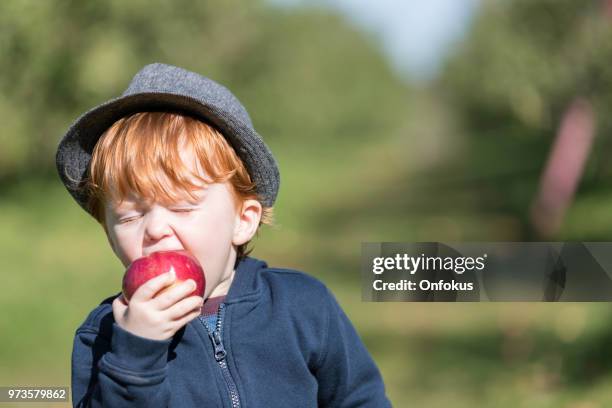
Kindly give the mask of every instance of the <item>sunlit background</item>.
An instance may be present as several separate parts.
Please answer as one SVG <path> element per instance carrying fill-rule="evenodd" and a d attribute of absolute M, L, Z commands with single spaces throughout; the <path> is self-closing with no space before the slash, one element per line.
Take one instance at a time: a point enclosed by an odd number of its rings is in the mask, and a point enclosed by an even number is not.
<path fill-rule="evenodd" d="M 612 120 L 612 0 L 446 0 L 414 1 L 320 0 L 102 1 L 98 2 L 11 0 L 0 2 L 0 256 L 4 268 L 0 304 L 0 385 L 69 385 L 73 332 L 101 300 L 119 291 L 123 268 L 113 254 L 99 225 L 74 203 L 55 174 L 54 150 L 69 125 L 84 111 L 121 93 L 137 70 L 153 61 L 178 65 L 210 77 L 228 86 L 242 101 L 279 162 L 282 180 L 274 228 L 261 229 L 252 254 L 274 266 L 297 268 L 318 277 L 330 287 L 350 317 L 381 370 L 390 399 L 396 407 L 553 407 L 594 408 L 612 405 L 612 309 L 606 304 L 479 303 L 475 304 L 363 303 L 360 297 L 360 243 L 368 241 L 530 241 L 547 240 L 612 241 Z"/>

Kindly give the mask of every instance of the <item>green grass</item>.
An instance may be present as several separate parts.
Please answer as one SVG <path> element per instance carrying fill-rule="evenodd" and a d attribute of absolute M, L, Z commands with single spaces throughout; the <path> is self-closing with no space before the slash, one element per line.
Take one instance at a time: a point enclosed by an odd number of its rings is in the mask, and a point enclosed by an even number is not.
<path fill-rule="evenodd" d="M 286 199 L 280 201 L 277 213 L 279 228 L 262 230 L 252 255 L 268 260 L 269 264 L 298 268 L 317 276 L 331 288 L 353 322 L 381 370 L 391 399 L 395 406 L 454 407 L 492 406 L 499 407 L 602 407 L 612 402 L 612 378 L 608 373 L 612 365 L 612 357 L 602 353 L 607 343 L 609 306 L 605 304 L 457 304 L 369 303 L 361 301 L 359 262 L 360 241 L 371 231 L 371 238 L 383 239 L 386 226 L 393 232 L 393 220 L 381 213 L 345 221 L 341 212 L 325 228 L 316 221 L 323 209 L 297 198 L 301 192 L 327 202 L 326 209 L 341 208 L 344 197 L 366 195 L 368 191 L 356 192 L 345 186 L 336 190 L 340 197 L 333 201 L 331 192 L 317 192 L 317 187 L 293 183 L 308 178 L 306 164 L 295 163 L 288 175 Z M 0 200 L 0 254 L 4 265 L 3 295 L 0 299 L 0 383 L 6 385 L 70 385 L 70 356 L 74 330 L 99 301 L 119 290 L 123 268 L 111 251 L 99 226 L 74 204 L 59 183 L 28 180 L 4 192 Z M 347 176 L 350 170 L 322 158 L 335 183 Z M 401 239 L 401 228 L 427 226 L 427 221 L 408 216 L 393 233 L 393 238 Z M 368 175 L 361 177 L 367 184 Z"/>

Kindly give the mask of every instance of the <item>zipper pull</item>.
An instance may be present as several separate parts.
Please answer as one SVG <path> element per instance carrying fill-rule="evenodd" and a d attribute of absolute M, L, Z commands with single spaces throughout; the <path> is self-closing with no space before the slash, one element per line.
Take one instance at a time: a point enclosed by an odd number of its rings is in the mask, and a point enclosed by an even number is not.
<path fill-rule="evenodd" d="M 212 335 L 213 342 L 215 351 L 215 358 L 218 362 L 224 359 L 226 355 L 227 354 L 220 337 L 219 331 L 215 331 Z"/>

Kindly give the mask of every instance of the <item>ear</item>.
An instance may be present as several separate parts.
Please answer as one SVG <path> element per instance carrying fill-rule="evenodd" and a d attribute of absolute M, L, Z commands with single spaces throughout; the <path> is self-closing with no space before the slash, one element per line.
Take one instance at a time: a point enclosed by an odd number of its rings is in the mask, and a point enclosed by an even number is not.
<path fill-rule="evenodd" d="M 250 199 L 244 201 L 241 207 L 236 215 L 236 219 L 232 243 L 235 245 L 241 245 L 251 240 L 257 230 L 262 214 L 262 207 L 260 202 L 256 200 Z"/>

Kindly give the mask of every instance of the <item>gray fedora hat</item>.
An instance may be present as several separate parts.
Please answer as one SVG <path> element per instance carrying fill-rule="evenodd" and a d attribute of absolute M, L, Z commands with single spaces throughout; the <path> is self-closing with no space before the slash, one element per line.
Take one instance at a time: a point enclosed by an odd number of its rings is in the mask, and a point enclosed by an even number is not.
<path fill-rule="evenodd" d="M 255 130 L 246 109 L 228 89 L 210 79 L 193 72 L 174 66 L 158 63 L 145 66 L 137 73 L 121 96 L 110 100 L 86 112 L 73 123 L 60 142 L 56 154 L 56 164 L 59 175 L 66 188 L 79 205 L 87 211 L 88 194 L 83 187 L 94 147 L 102 134 L 115 122 L 121 118 L 138 112 L 159 111 L 171 111 L 180 112 L 194 116 L 216 127 L 228 141 L 242 160 L 256 186 L 262 205 L 272 207 L 277 195 L 280 181 L 278 168 L 272 153 Z"/>

